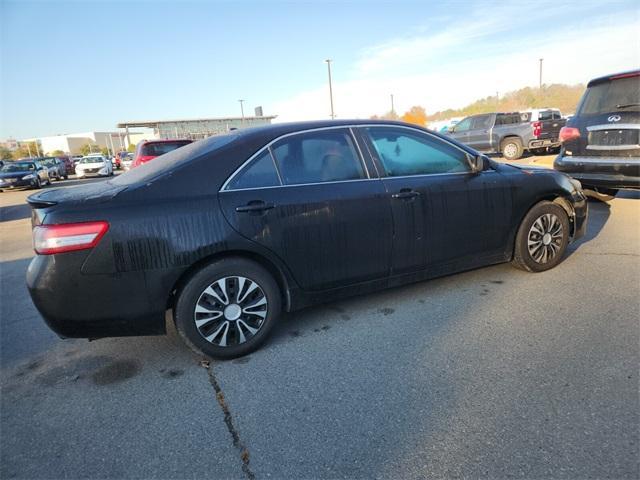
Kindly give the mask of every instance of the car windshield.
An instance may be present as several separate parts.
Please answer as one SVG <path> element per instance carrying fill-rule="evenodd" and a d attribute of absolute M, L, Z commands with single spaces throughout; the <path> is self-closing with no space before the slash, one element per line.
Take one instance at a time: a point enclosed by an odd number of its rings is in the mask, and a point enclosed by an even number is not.
<path fill-rule="evenodd" d="M 145 163 L 122 174 L 111 181 L 114 185 L 130 185 L 142 182 L 149 182 L 165 173 L 180 167 L 195 158 L 214 151 L 225 146 L 235 140 L 239 135 L 236 131 L 228 134 L 210 137 L 206 139 L 189 144 L 181 148 L 176 149 L 153 160 L 153 161 Z"/>
<path fill-rule="evenodd" d="M 83 164 L 92 163 L 101 163 L 104 161 L 102 157 L 84 157 L 78 162 Z"/>
<path fill-rule="evenodd" d="M 24 171 L 36 169 L 34 163 L 30 162 L 15 162 L 13 163 L 7 163 L 1 167 L 0 172 L 7 173 Z"/>
<path fill-rule="evenodd" d="M 615 112 L 621 110 L 621 106 L 626 111 L 640 111 L 640 76 L 635 76 L 608 81 L 591 86 L 587 90 L 579 112 L 578 113 L 583 115 L 600 114 Z"/>

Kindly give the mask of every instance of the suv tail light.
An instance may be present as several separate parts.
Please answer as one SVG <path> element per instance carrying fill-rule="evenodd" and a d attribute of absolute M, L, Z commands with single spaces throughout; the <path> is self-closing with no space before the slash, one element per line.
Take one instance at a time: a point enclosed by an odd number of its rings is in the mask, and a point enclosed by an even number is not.
<path fill-rule="evenodd" d="M 33 232 L 34 249 L 38 254 L 47 255 L 94 248 L 109 229 L 109 224 L 104 221 L 98 221 L 96 222 L 77 223 L 54 225 L 41 225 L 34 227 Z"/>
<path fill-rule="evenodd" d="M 532 123 L 533 127 L 533 134 L 536 138 L 539 137 L 539 136 L 541 132 L 542 124 L 540 121 L 536 121 Z"/>
<path fill-rule="evenodd" d="M 566 127 L 562 127 L 559 133 L 559 142 L 564 143 L 576 139 L 580 137 L 580 132 L 578 128 L 572 127 L 568 127 L 564 126 Z"/>

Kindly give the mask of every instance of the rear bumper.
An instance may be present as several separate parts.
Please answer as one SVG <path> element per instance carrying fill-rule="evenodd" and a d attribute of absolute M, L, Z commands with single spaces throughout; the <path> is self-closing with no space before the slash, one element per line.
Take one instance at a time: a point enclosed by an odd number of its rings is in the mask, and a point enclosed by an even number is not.
<path fill-rule="evenodd" d="M 554 169 L 562 172 L 578 180 L 586 186 L 621 189 L 640 189 L 640 158 L 632 157 L 576 157 L 559 155 L 554 162 Z"/>
<path fill-rule="evenodd" d="M 144 274 L 139 272 L 93 275 L 82 274 L 81 269 L 86 257 L 86 252 L 70 252 L 57 255 L 36 255 L 28 267 L 26 278 L 28 291 L 35 305 L 49 327 L 60 336 L 76 338 L 95 338 L 117 336 L 146 335 L 165 334 L 164 304 L 151 305 L 148 299 Z"/>
<path fill-rule="evenodd" d="M 560 146 L 560 142 L 556 139 L 536 139 L 534 140 L 530 140 L 528 145 L 529 149 L 534 148 L 556 147 Z"/>

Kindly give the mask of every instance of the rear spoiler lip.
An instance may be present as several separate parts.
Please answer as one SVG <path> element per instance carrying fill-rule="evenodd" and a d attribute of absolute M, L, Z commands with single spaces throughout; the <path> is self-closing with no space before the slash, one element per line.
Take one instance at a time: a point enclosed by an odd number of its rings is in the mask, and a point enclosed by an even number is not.
<path fill-rule="evenodd" d="M 35 194 L 30 196 L 26 199 L 27 203 L 34 209 L 47 208 L 58 204 L 59 203 L 55 201 L 45 200 L 37 198 L 39 194 Z"/>

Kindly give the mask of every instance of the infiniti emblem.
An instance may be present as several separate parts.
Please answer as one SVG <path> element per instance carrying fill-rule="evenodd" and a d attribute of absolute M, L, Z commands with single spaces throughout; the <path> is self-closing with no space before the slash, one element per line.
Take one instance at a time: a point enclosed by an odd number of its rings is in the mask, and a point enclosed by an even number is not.
<path fill-rule="evenodd" d="M 608 121 L 611 122 L 617 122 L 621 120 L 621 117 L 618 115 L 612 115 L 608 117 Z"/>

